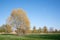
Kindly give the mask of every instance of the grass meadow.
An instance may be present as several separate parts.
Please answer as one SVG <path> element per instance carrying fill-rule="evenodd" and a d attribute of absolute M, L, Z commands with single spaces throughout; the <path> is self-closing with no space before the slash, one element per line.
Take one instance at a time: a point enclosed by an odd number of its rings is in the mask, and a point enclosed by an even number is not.
<path fill-rule="evenodd" d="M 11 34 L 0 34 L 0 40 L 60 40 L 60 34 L 33 34 L 21 36 L 19 36 Z"/>

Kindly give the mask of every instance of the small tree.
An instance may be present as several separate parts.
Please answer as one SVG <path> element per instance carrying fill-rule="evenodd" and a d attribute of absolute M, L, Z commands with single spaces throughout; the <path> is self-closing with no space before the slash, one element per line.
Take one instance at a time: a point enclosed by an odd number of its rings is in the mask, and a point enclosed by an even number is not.
<path fill-rule="evenodd" d="M 59 32 L 57 31 L 59 30 L 55 29 L 55 33 Z"/>
<path fill-rule="evenodd" d="M 6 30 L 5 29 L 5 25 L 2 25 L 0 28 L 0 32 L 5 32 Z"/>
<path fill-rule="evenodd" d="M 34 25 L 32 33 L 36 33 L 36 27 Z"/>
<path fill-rule="evenodd" d="M 43 32 L 42 31 L 41 27 L 39 27 L 38 32 L 39 33 Z"/>
<path fill-rule="evenodd" d="M 43 33 L 47 33 L 48 31 L 46 26 L 44 26 L 43 31 Z"/>
<path fill-rule="evenodd" d="M 53 33 L 53 27 L 50 27 L 50 31 L 48 32 Z"/>
<path fill-rule="evenodd" d="M 12 31 L 12 29 L 10 25 L 6 24 L 5 27 L 6 32 L 5 30 L 6 33 L 11 33 Z"/>
<path fill-rule="evenodd" d="M 59 32 L 60 34 L 60 29 Z"/>
<path fill-rule="evenodd" d="M 0 28 L 0 32 L 8 33 L 12 32 L 11 26 L 7 24 L 6 25 L 2 25 Z"/>

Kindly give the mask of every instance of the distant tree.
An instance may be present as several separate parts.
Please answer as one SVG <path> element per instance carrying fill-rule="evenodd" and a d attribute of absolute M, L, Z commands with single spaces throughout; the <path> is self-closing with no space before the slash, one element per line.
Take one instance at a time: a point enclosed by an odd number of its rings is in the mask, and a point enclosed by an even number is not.
<path fill-rule="evenodd" d="M 30 23 L 28 18 L 25 12 L 23 11 L 25 10 L 19 9 L 17 10 L 13 10 L 10 16 L 7 21 L 7 24 L 11 25 L 11 26 L 16 28 L 17 30 L 17 34 L 19 35 L 23 33 L 25 30 L 25 33 L 29 31 L 30 29 Z M 22 31 L 23 28 L 24 31 Z M 19 31 L 20 29 L 21 31 L 22 32 Z M 22 29 L 21 27 L 22 24 Z"/>
<path fill-rule="evenodd" d="M 44 26 L 43 31 L 43 33 L 47 33 L 48 31 L 46 26 Z"/>
<path fill-rule="evenodd" d="M 60 34 L 60 29 L 59 32 Z"/>
<path fill-rule="evenodd" d="M 59 30 L 55 29 L 55 33 L 59 32 L 57 31 Z"/>
<path fill-rule="evenodd" d="M 42 31 L 41 27 L 39 27 L 38 32 L 39 33 L 43 32 Z"/>
<path fill-rule="evenodd" d="M 50 27 L 50 28 L 49 32 L 52 33 L 53 33 L 53 27 Z"/>
<path fill-rule="evenodd" d="M 2 25 L 0 28 L 0 32 L 5 32 L 5 25 Z"/>
<path fill-rule="evenodd" d="M 11 26 L 7 25 L 2 25 L 0 28 L 0 32 L 3 32 L 8 33 L 12 32 Z"/>
<path fill-rule="evenodd" d="M 32 33 L 36 33 L 36 27 L 34 25 Z"/>

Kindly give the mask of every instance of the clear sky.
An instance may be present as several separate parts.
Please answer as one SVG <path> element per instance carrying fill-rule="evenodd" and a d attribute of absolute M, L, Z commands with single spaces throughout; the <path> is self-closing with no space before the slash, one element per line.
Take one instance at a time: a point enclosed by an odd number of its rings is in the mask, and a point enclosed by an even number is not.
<path fill-rule="evenodd" d="M 27 13 L 29 20 L 30 18 L 31 28 L 33 28 L 33 26 L 36 26 L 36 28 L 41 27 L 43 28 L 43 26 L 47 26 L 48 28 L 52 27 L 58 29 L 60 29 L 60 0 L 3 0 L 5 1 L 1 0 L 0 1 L 0 27 L 1 25 L 6 23 L 6 19 L 8 18 L 8 15 L 9 17 L 13 9 L 21 8 L 25 10 Z"/>

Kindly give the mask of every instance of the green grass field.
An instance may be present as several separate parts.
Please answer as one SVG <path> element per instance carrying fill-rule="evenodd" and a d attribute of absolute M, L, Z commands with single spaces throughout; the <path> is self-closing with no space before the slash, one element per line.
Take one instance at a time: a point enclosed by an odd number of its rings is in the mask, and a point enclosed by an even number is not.
<path fill-rule="evenodd" d="M 0 40 L 59 40 L 60 38 L 60 34 L 33 34 L 22 36 L 18 36 L 10 34 L 4 34 L 0 35 Z"/>

